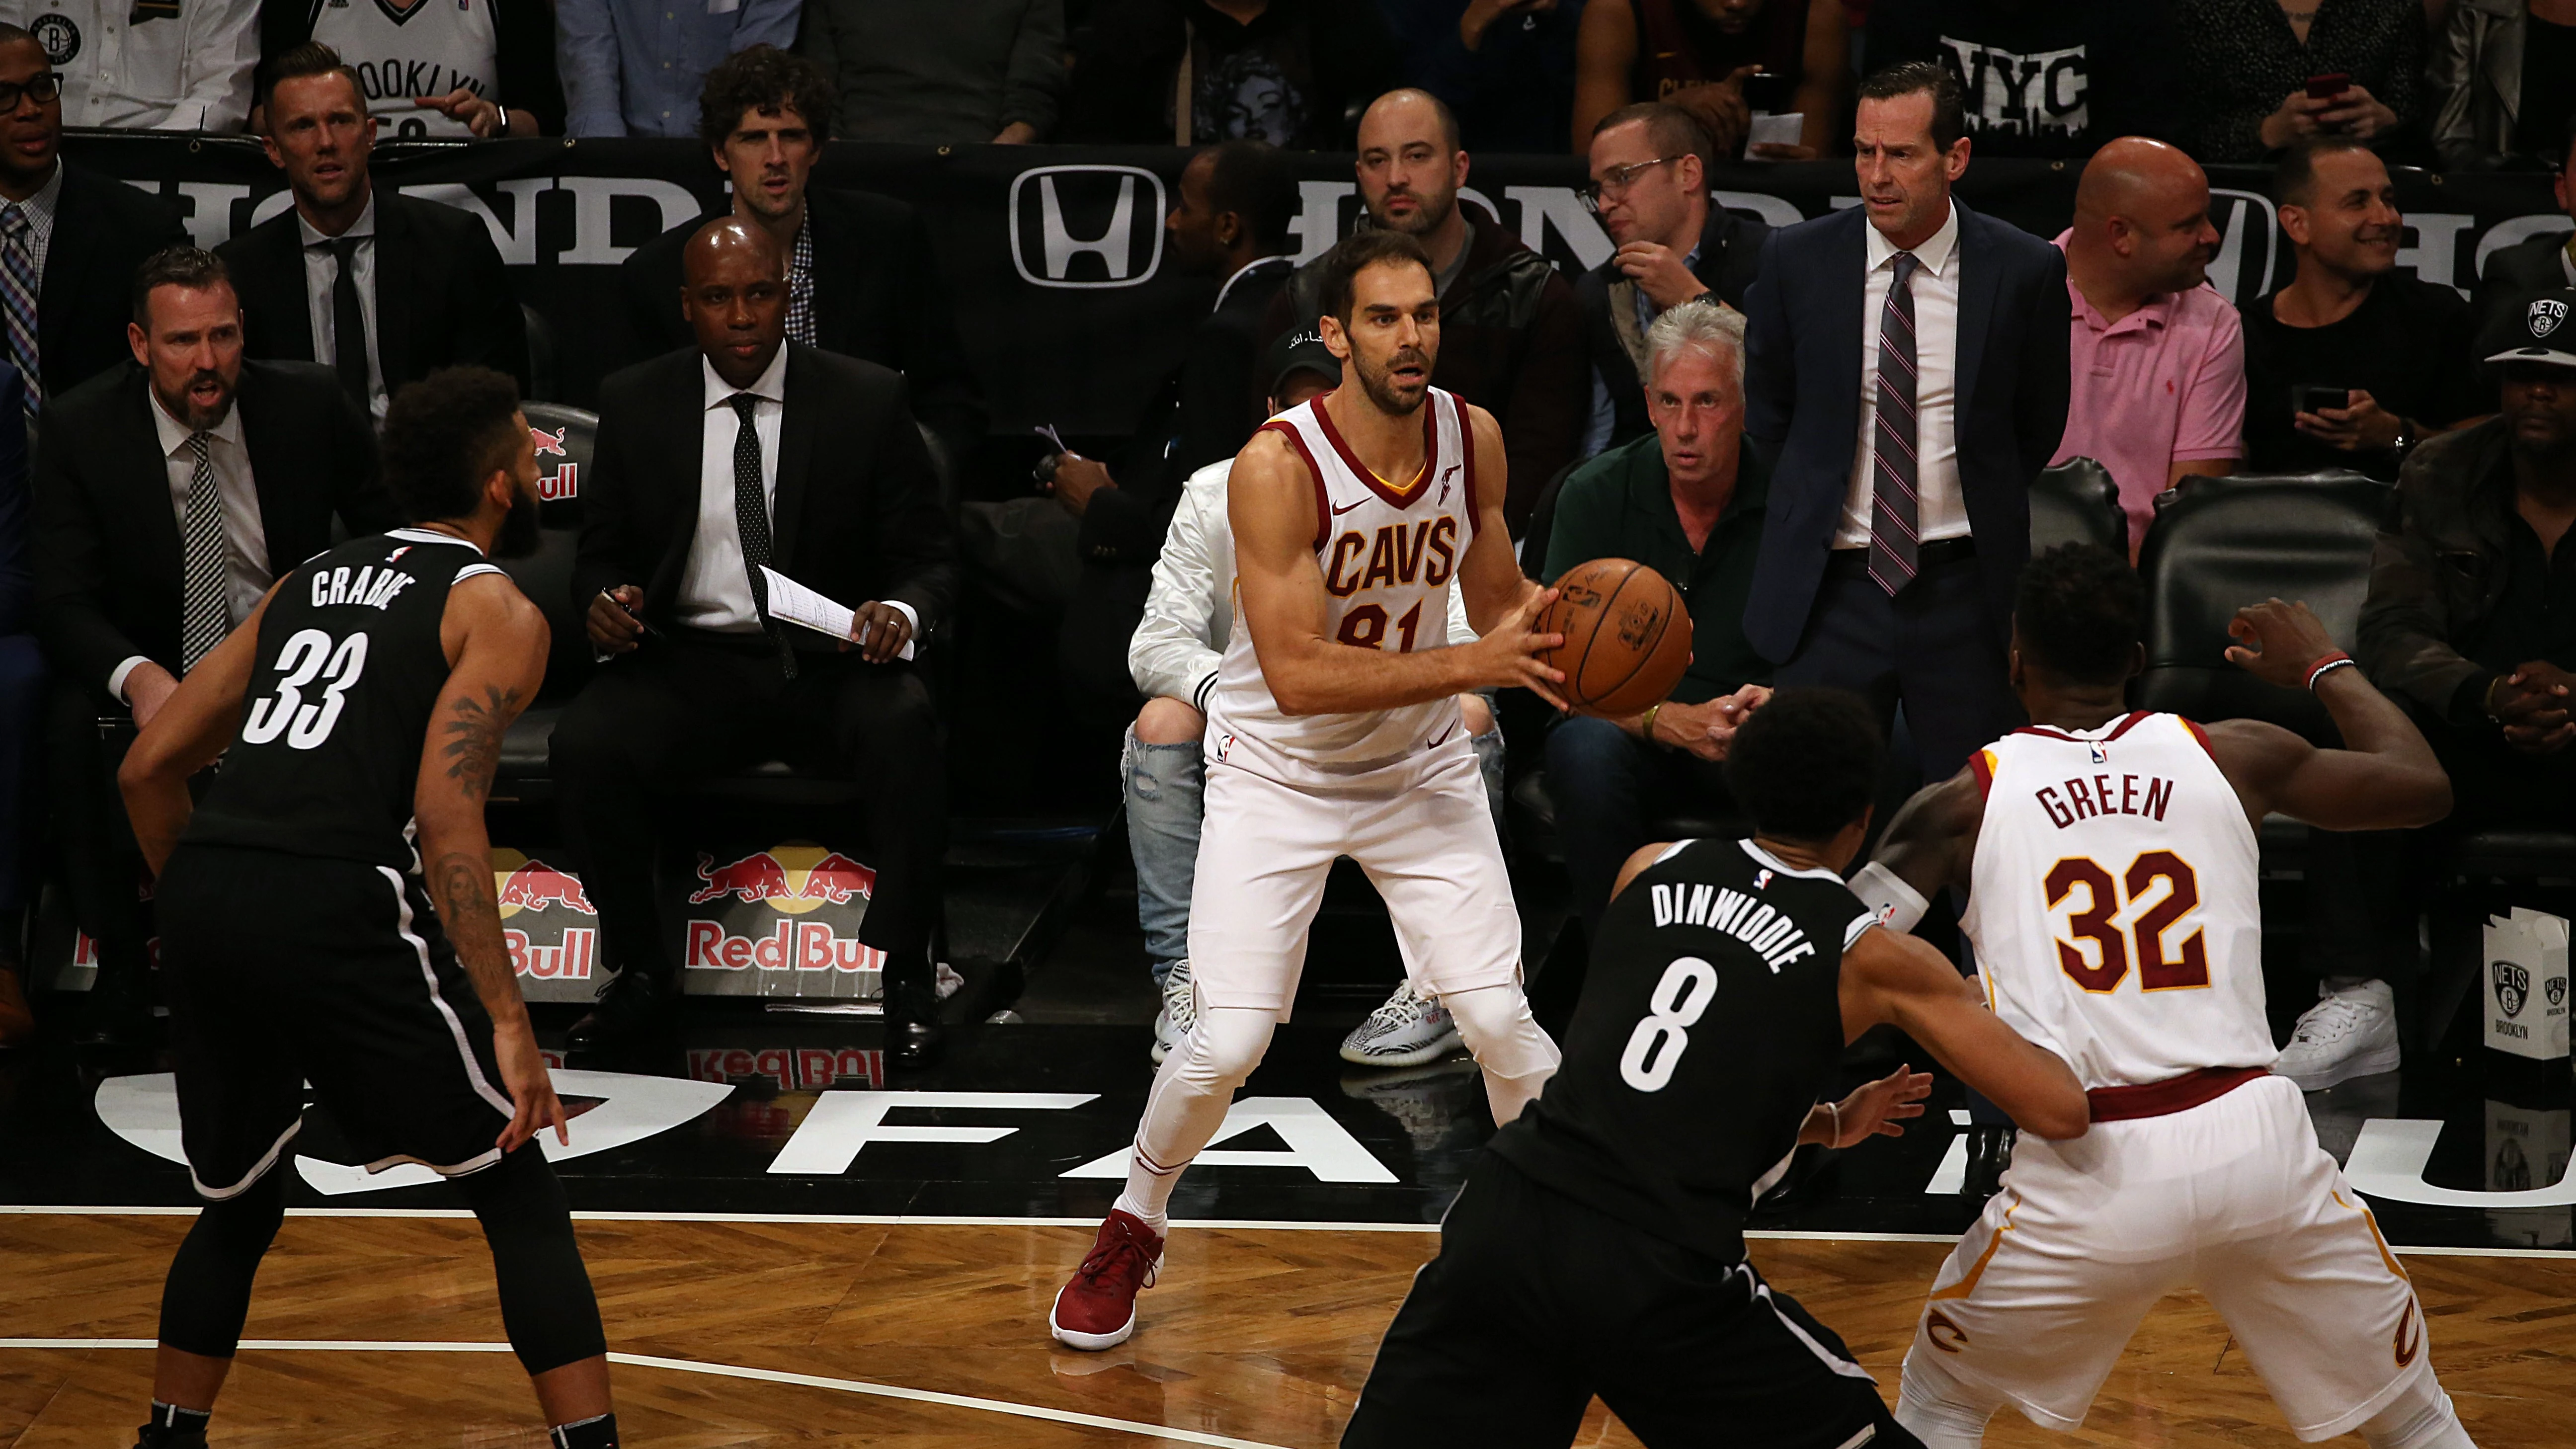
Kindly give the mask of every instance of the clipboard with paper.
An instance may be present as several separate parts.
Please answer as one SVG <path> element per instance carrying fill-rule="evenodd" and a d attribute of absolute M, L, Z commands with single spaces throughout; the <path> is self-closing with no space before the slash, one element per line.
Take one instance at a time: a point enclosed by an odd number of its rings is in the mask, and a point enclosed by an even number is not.
<path fill-rule="evenodd" d="M 855 611 L 762 564 L 770 616 L 782 622 L 791 623 L 840 640 L 866 644 L 867 634 L 853 634 Z M 909 661 L 915 654 L 914 641 L 907 640 L 898 657 Z"/>

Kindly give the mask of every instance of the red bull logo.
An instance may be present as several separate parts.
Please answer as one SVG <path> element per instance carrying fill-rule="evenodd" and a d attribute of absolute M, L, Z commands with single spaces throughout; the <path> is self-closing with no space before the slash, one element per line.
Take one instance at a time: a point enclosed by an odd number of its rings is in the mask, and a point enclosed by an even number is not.
<path fill-rule="evenodd" d="M 846 904 L 855 898 L 864 899 L 872 896 L 874 873 L 871 867 L 836 852 L 827 855 L 808 870 L 797 894 L 799 900 Z"/>
<path fill-rule="evenodd" d="M 703 884 L 687 898 L 693 906 L 716 901 L 729 895 L 747 904 L 795 898 L 788 888 L 786 870 L 772 854 L 763 850 L 722 866 L 714 866 L 712 857 L 701 853 L 696 871 Z"/>
<path fill-rule="evenodd" d="M 718 1083 L 750 1077 L 768 1077 L 784 1089 L 827 1089 L 857 1081 L 876 1088 L 884 1083 L 882 1052 L 876 1049 L 782 1048 L 761 1049 L 727 1048 L 693 1049 L 687 1052 L 687 1073 L 693 1079 Z"/>
<path fill-rule="evenodd" d="M 780 845 L 719 866 L 711 855 L 700 853 L 697 870 L 700 885 L 687 898 L 689 905 L 702 905 L 729 900 L 749 904 L 763 904 L 786 915 L 804 915 L 826 905 L 846 905 L 867 900 L 873 893 L 874 868 L 850 857 L 813 846 Z"/>
<path fill-rule="evenodd" d="M 504 938 L 516 975 L 541 980 L 590 980 L 596 958 L 597 927 L 567 927 L 562 931 L 560 943 L 551 946 L 534 943 L 526 931 L 504 928 Z"/>
<path fill-rule="evenodd" d="M 730 971 L 799 972 L 836 971 L 846 973 L 882 970 L 886 953 L 834 932 L 828 924 L 781 919 L 766 935 L 753 937 L 732 934 L 719 921 L 693 920 L 687 923 L 684 968 Z"/>
<path fill-rule="evenodd" d="M 549 866 L 539 860 L 530 859 L 511 870 L 496 870 L 496 903 L 504 919 L 522 910 L 542 911 L 558 904 L 578 913 L 595 916 L 597 912 L 576 876 Z"/>
<path fill-rule="evenodd" d="M 553 502 L 577 498 L 579 465 L 571 460 L 566 443 L 568 428 L 550 431 L 531 427 L 530 432 L 535 454 L 540 458 L 551 455 L 565 460 L 551 471 L 540 474 L 536 489 L 542 502 Z"/>
<path fill-rule="evenodd" d="M 535 454 L 540 457 L 549 455 L 568 458 L 565 440 L 568 429 L 559 429 L 552 431 L 531 427 L 530 432 Z"/>

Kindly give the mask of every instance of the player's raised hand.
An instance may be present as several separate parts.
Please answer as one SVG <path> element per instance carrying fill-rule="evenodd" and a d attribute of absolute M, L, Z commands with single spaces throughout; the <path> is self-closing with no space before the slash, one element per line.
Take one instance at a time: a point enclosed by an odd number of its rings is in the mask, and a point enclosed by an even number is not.
<path fill-rule="evenodd" d="M 1830 1111 L 1825 1145 L 1838 1149 L 1856 1145 L 1874 1135 L 1903 1136 L 1902 1120 L 1921 1116 L 1933 1083 L 1931 1073 L 1916 1073 L 1907 1062 L 1885 1077 L 1858 1087 Z"/>
<path fill-rule="evenodd" d="M 2237 643 L 2225 649 L 2225 658 L 2268 682 L 2297 690 L 2308 687 L 2310 671 L 2322 660 L 2341 652 L 2320 620 L 2305 603 L 2286 603 L 2276 597 L 2240 609 L 2227 630 Z"/>
<path fill-rule="evenodd" d="M 503 1077 L 503 1085 L 514 1106 L 513 1118 L 496 1139 L 496 1147 L 507 1154 L 551 1125 L 560 1144 L 569 1144 L 569 1117 L 553 1087 L 549 1069 L 523 1019 L 514 1031 L 495 1023 L 494 1052 Z"/>
<path fill-rule="evenodd" d="M 1568 708 L 1554 689 L 1564 683 L 1564 675 L 1538 656 L 1560 647 L 1566 642 L 1563 633 L 1535 631 L 1535 620 L 1559 595 L 1554 588 L 1530 590 L 1515 609 L 1476 642 L 1459 650 L 1463 659 L 1471 665 L 1473 676 L 1467 687 L 1527 687 L 1560 712 Z"/>

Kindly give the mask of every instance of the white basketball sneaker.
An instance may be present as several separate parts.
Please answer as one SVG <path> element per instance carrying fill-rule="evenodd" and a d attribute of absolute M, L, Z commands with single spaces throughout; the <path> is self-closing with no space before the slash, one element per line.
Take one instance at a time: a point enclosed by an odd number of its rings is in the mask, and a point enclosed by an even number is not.
<path fill-rule="evenodd" d="M 1172 963 L 1163 986 L 1162 1006 L 1154 1023 L 1154 1041 L 1150 1054 L 1152 1060 L 1158 1067 L 1195 1025 L 1195 1002 L 1189 961 L 1185 958 Z"/>
<path fill-rule="evenodd" d="M 1338 1049 L 1342 1059 L 1356 1065 L 1376 1067 L 1414 1066 L 1433 1061 L 1459 1046 L 1460 1037 L 1450 1013 L 1435 1002 L 1416 994 L 1409 981 L 1399 985 L 1393 995 L 1347 1036 Z"/>
<path fill-rule="evenodd" d="M 2400 1066 L 2400 1047 L 2394 1015 L 2391 987 L 2377 979 L 2334 990 L 2320 983 L 2320 1002 L 2299 1017 L 2290 1043 L 2282 1050 L 2271 1071 L 2292 1080 L 2304 1092 L 2322 1091 L 2353 1078 L 2394 1071 Z"/>

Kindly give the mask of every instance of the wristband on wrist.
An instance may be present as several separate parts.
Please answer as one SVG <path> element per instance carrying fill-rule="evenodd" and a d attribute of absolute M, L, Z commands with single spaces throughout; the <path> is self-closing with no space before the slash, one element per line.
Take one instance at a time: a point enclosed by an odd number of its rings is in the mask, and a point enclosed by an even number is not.
<path fill-rule="evenodd" d="M 1650 745 L 1655 743 L 1654 726 L 1661 707 L 1661 701 L 1648 707 L 1641 717 L 1641 737 Z"/>
<path fill-rule="evenodd" d="M 1838 1103 L 1827 1102 L 1821 1104 L 1829 1114 L 1830 1126 L 1830 1134 L 1825 1146 L 1838 1149 L 1841 1145 L 1841 1129 Z"/>
<path fill-rule="evenodd" d="M 2306 673 L 2306 687 L 2313 693 L 2323 675 L 2337 668 L 2350 667 L 2357 668 L 2357 664 L 2348 653 L 2338 650 L 2321 657 L 2310 665 Z"/>

